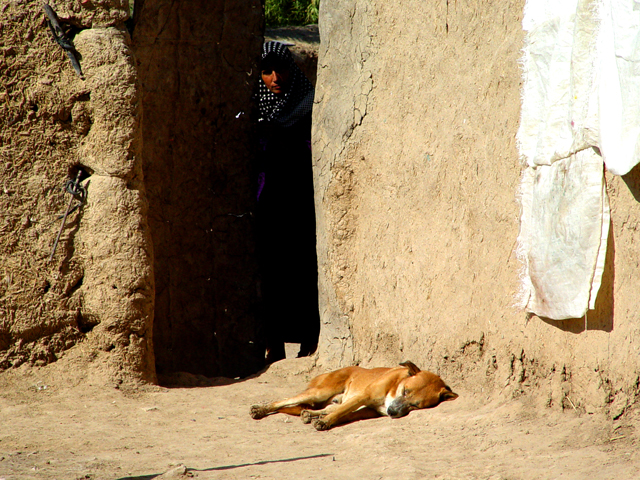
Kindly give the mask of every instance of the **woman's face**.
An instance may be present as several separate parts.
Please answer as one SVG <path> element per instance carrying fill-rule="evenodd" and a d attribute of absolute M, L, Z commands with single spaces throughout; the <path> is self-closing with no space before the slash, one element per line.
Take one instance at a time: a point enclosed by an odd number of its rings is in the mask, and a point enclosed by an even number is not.
<path fill-rule="evenodd" d="M 290 72 L 286 69 L 279 70 L 271 69 L 266 69 L 261 71 L 262 79 L 268 89 L 273 93 L 277 95 L 282 94 L 286 90 Z"/>

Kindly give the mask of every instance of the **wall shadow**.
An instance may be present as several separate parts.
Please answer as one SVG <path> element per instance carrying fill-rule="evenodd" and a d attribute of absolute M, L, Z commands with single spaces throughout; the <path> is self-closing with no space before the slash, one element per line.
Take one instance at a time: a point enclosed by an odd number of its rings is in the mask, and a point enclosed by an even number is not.
<path fill-rule="evenodd" d="M 233 378 L 221 376 L 210 377 L 200 374 L 193 374 L 189 372 L 182 371 L 163 373 L 158 373 L 158 385 L 162 387 L 171 389 L 200 388 L 217 387 L 226 386 L 251 380 L 259 377 L 268 371 L 275 364 L 268 364 L 258 371 L 254 373 L 244 376 L 240 376 Z M 287 357 L 286 362 L 296 362 L 302 358 Z"/>
<path fill-rule="evenodd" d="M 600 288 L 598 292 L 594 309 L 588 311 L 586 317 L 563 320 L 555 320 L 543 317 L 537 317 L 544 322 L 566 332 L 577 334 L 584 332 L 586 330 L 598 330 L 607 332 L 611 332 L 614 327 L 613 321 L 614 313 L 614 289 L 615 271 L 614 267 L 615 253 L 615 245 L 612 222 L 610 222 L 604 271 Z M 640 187 L 640 180 L 637 185 Z"/>
<path fill-rule="evenodd" d="M 172 372 L 168 373 L 158 373 L 158 385 L 167 388 L 201 388 L 232 385 L 233 384 L 253 377 L 253 375 L 245 378 L 239 379 L 224 377 L 209 377 L 199 374 L 194 374 L 187 372 Z"/>
<path fill-rule="evenodd" d="M 621 177 L 634 197 L 636 201 L 640 202 L 640 164 L 634 167 L 630 172 L 625 175 Z"/>

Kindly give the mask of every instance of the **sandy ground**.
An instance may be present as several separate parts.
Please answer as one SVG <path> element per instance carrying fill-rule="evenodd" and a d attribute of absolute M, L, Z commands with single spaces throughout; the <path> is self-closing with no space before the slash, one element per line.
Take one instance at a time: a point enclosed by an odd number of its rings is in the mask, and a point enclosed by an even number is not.
<path fill-rule="evenodd" d="M 183 464 L 185 475 L 166 475 L 162 478 L 237 479 L 505 479 L 640 479 L 640 452 L 635 428 L 639 415 L 633 410 L 615 422 L 602 416 L 547 410 L 535 412 L 527 396 L 514 400 L 482 398 L 466 393 L 463 386 L 451 385 L 461 398 L 429 410 L 417 411 L 402 419 L 381 418 L 358 422 L 321 433 L 293 417 L 278 414 L 256 422 L 248 415 L 250 404 L 286 397 L 303 388 L 313 371 L 311 358 L 279 362 L 255 378 L 239 381 L 219 379 L 204 387 L 180 388 L 146 387 L 128 391 L 91 385 L 85 380 L 73 384 L 47 369 L 7 371 L 0 376 L 0 480 L 52 479 L 91 480 L 153 479 Z M 190 380 L 197 384 L 198 378 L 186 376 L 180 381 Z"/>

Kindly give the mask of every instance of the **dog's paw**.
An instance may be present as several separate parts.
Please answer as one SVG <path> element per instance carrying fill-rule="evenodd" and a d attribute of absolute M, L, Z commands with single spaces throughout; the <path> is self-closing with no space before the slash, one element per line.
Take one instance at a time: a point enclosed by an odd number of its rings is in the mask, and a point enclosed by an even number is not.
<path fill-rule="evenodd" d="M 330 426 L 325 420 L 321 419 L 316 419 L 313 423 L 314 428 L 319 431 L 324 431 L 329 429 L 331 427 Z"/>
<path fill-rule="evenodd" d="M 263 418 L 267 415 L 267 411 L 264 405 L 253 405 L 250 410 L 250 414 L 252 418 L 258 420 Z"/>
<path fill-rule="evenodd" d="M 301 420 L 303 424 L 310 424 L 313 418 L 312 412 L 308 410 L 302 410 L 300 416 Z"/>

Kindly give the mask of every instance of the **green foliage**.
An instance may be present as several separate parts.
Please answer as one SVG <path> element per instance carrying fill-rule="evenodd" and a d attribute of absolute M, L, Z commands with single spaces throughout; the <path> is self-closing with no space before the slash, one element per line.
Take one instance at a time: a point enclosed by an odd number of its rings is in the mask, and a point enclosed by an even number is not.
<path fill-rule="evenodd" d="M 265 0 L 265 18 L 267 27 L 273 27 L 289 25 L 304 25 L 317 23 L 318 19 L 318 12 L 319 0 Z"/>

